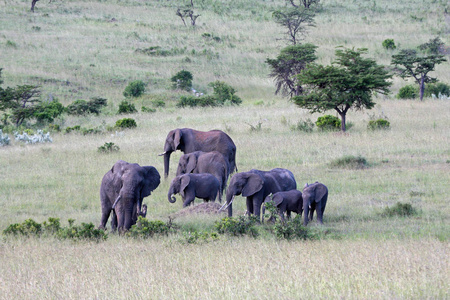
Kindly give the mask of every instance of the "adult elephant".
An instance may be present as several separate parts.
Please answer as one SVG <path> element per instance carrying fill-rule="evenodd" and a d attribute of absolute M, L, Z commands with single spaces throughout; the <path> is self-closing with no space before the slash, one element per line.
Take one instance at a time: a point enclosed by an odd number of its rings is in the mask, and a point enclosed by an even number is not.
<path fill-rule="evenodd" d="M 160 173 L 152 166 L 141 166 L 135 163 L 129 163 L 119 159 L 113 166 L 104 176 L 101 183 L 100 192 L 100 196 L 102 211 L 101 221 L 99 228 L 105 229 L 109 216 L 113 211 L 112 223 L 112 230 L 118 229 L 119 231 L 128 230 L 132 225 L 136 223 L 138 216 L 146 214 L 146 206 L 143 207 L 145 211 L 141 211 L 143 198 L 148 196 L 160 185 Z"/>
<path fill-rule="evenodd" d="M 327 201 L 328 195 L 328 191 L 327 187 L 323 184 L 318 182 L 311 184 L 306 184 L 303 190 L 302 199 L 303 197 L 304 222 L 305 227 L 308 223 L 308 221 L 312 221 L 314 212 L 315 210 L 317 213 L 317 219 L 320 224 L 323 224 L 323 216 L 325 209 Z"/>
<path fill-rule="evenodd" d="M 287 191 L 296 189 L 297 185 L 293 173 L 286 169 L 280 168 L 276 168 L 269 171 L 262 171 L 253 169 L 247 172 L 236 173 L 231 179 L 226 194 L 226 202 L 223 206 L 228 205 L 228 214 L 230 218 L 232 215 L 232 203 L 235 196 L 242 194 L 243 197 L 246 197 L 247 213 L 256 215 L 259 220 L 260 216 L 261 206 L 264 200 L 269 194 L 273 194 L 282 191 Z"/>
<path fill-rule="evenodd" d="M 170 156 L 173 151 L 180 150 L 185 153 L 191 153 L 197 151 L 209 152 L 216 151 L 222 154 L 227 162 L 229 168 L 227 173 L 230 174 L 237 170 L 235 159 L 236 153 L 236 147 L 232 139 L 225 133 L 219 130 L 214 130 L 205 132 L 196 130 L 189 128 L 178 128 L 170 131 L 165 140 L 164 151 L 160 156 L 164 155 L 164 175 L 166 179 L 168 177 Z"/>
<path fill-rule="evenodd" d="M 220 152 L 214 151 L 210 152 L 197 151 L 185 154 L 181 156 L 179 161 L 176 175 L 178 176 L 183 174 L 196 173 L 194 174 L 204 173 L 208 173 L 214 175 L 218 180 L 220 185 L 219 188 L 219 202 L 222 202 L 222 196 L 227 184 L 228 176 L 228 163 Z"/>

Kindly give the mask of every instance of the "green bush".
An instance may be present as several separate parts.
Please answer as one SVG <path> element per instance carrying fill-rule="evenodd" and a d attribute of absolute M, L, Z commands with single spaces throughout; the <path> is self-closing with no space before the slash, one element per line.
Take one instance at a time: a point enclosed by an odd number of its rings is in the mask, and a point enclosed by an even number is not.
<path fill-rule="evenodd" d="M 385 208 L 382 214 L 384 216 L 390 217 L 397 216 L 403 216 L 401 217 L 416 215 L 417 211 L 411 204 L 407 203 L 403 203 L 397 202 L 394 206 Z"/>
<path fill-rule="evenodd" d="M 217 81 L 207 84 L 213 88 L 213 95 L 216 100 L 217 105 L 223 105 L 227 102 L 232 103 L 230 104 L 240 105 L 242 102 L 241 98 L 236 95 L 235 96 L 236 91 L 234 88 L 224 82 L 220 81 Z"/>
<path fill-rule="evenodd" d="M 98 147 L 98 152 L 103 153 L 107 153 L 116 152 L 120 150 L 120 148 L 112 142 L 104 142 L 106 143 L 102 146 Z"/>
<path fill-rule="evenodd" d="M 137 112 L 137 109 L 135 107 L 135 105 L 125 100 L 123 100 L 119 105 L 118 114 L 122 114 L 135 113 Z"/>
<path fill-rule="evenodd" d="M 246 216 L 240 216 L 236 218 L 230 217 L 226 217 L 216 222 L 215 225 L 216 230 L 221 234 L 229 234 L 233 236 L 239 236 L 244 234 L 249 235 L 256 238 L 259 234 L 255 226 L 257 222 L 256 216 L 244 217 Z"/>
<path fill-rule="evenodd" d="M 17 223 L 9 225 L 3 232 L 3 234 L 8 235 L 13 235 L 18 236 L 16 235 L 29 236 L 40 236 L 42 232 L 42 224 L 38 223 L 32 219 L 27 219 L 21 224 Z"/>
<path fill-rule="evenodd" d="M 380 119 L 382 118 L 375 120 L 370 120 L 368 123 L 368 124 L 367 128 L 370 130 L 385 129 L 389 129 L 390 127 L 390 122 L 384 119 Z"/>
<path fill-rule="evenodd" d="M 364 157 L 360 156 L 356 156 L 348 155 L 350 156 L 346 156 L 334 160 L 330 163 L 331 167 L 343 168 L 348 169 L 362 169 L 368 167 L 368 165 L 367 161 Z"/>
<path fill-rule="evenodd" d="M 155 107 L 165 107 L 165 102 L 163 100 L 159 99 L 154 99 L 156 100 L 152 100 L 152 106 Z"/>
<path fill-rule="evenodd" d="M 120 128 L 133 128 L 137 127 L 137 125 L 134 119 L 130 118 L 124 118 L 117 121 L 116 120 L 115 127 Z"/>
<path fill-rule="evenodd" d="M 303 222 L 300 214 L 296 216 L 296 217 L 283 223 L 281 222 L 276 222 L 274 225 L 273 230 L 276 237 L 280 239 L 288 239 L 286 240 L 299 239 L 304 240 L 313 239 L 312 235 L 309 232 L 307 227 L 303 226 Z"/>
<path fill-rule="evenodd" d="M 100 114 L 102 108 L 107 105 L 107 100 L 103 98 L 92 98 L 92 99 L 88 101 L 84 100 L 77 100 L 72 103 L 68 105 L 66 109 L 68 114 L 73 115 L 86 115 L 90 113 L 98 115 Z"/>
<path fill-rule="evenodd" d="M 385 39 L 382 43 L 383 48 L 390 50 L 391 49 L 396 49 L 396 46 L 393 39 Z"/>
<path fill-rule="evenodd" d="M 426 97 L 430 97 L 434 94 L 437 97 L 439 97 L 439 95 L 450 97 L 450 85 L 444 83 L 438 82 L 439 83 L 431 84 L 427 84 L 425 88 L 424 95 Z"/>
<path fill-rule="evenodd" d="M 155 235 L 166 235 L 176 229 L 176 225 L 175 227 L 170 218 L 169 222 L 165 223 L 159 220 L 150 221 L 142 216 L 139 216 L 136 224 L 131 227 L 127 234 L 128 236 L 135 237 L 145 238 L 152 237 Z"/>
<path fill-rule="evenodd" d="M 401 88 L 396 96 L 396 98 L 401 99 L 413 99 L 417 98 L 419 94 L 418 87 L 417 87 L 414 85 L 407 85 Z"/>
<path fill-rule="evenodd" d="M 175 75 L 171 78 L 171 82 L 173 83 L 173 88 L 175 89 L 179 89 L 189 91 L 193 88 L 192 87 L 193 76 L 191 72 L 185 70 L 181 70 Z"/>
<path fill-rule="evenodd" d="M 59 102 L 57 101 L 53 101 L 49 102 L 42 102 L 38 104 L 34 113 L 34 116 L 40 124 L 45 122 L 50 123 L 54 121 L 54 119 L 61 115 L 64 111 L 65 109 L 63 105 Z"/>
<path fill-rule="evenodd" d="M 340 119 L 334 116 L 330 115 L 327 115 L 319 117 L 315 123 L 317 127 L 321 130 L 325 131 L 330 130 L 340 130 L 341 124 L 341 123 Z"/>
<path fill-rule="evenodd" d="M 129 97 L 140 97 L 145 91 L 145 86 L 144 82 L 140 80 L 135 80 L 137 81 L 130 82 L 123 92 L 123 95 L 128 98 Z"/>
<path fill-rule="evenodd" d="M 215 241 L 219 239 L 218 233 L 214 232 L 206 232 L 190 231 L 188 232 L 183 232 L 183 237 L 185 239 L 180 242 L 184 243 L 193 244 L 197 244 L 206 243 L 211 241 Z"/>
<path fill-rule="evenodd" d="M 200 107 L 213 106 L 217 106 L 216 101 L 216 99 L 212 96 L 204 96 L 200 97 L 190 96 L 181 96 L 179 101 L 176 106 L 179 107 L 195 107 L 199 106 Z"/>
<path fill-rule="evenodd" d="M 152 108 L 147 108 L 149 107 L 142 106 L 141 110 L 143 111 L 141 112 L 152 113 L 156 112 L 156 109 Z"/>
<path fill-rule="evenodd" d="M 308 132 L 312 132 L 315 125 L 314 124 L 310 119 L 308 119 L 304 121 L 299 121 L 296 125 L 292 125 L 291 128 L 292 131 L 299 131 Z"/>
<path fill-rule="evenodd" d="M 72 127 L 66 127 L 65 129 L 65 133 L 71 133 L 73 131 L 81 131 L 81 127 L 80 125 L 76 125 Z"/>

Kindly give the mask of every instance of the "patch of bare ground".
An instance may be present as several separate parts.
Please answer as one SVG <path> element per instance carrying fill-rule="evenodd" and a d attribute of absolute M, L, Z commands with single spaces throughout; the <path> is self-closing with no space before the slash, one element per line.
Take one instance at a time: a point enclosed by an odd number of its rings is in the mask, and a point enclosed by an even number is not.
<path fill-rule="evenodd" d="M 194 214 L 222 214 L 226 213 L 226 210 L 222 210 L 221 212 L 218 212 L 222 205 L 220 203 L 216 202 L 205 202 L 203 203 L 189 206 L 171 215 L 171 217 L 175 218 L 179 217 L 183 217 Z"/>

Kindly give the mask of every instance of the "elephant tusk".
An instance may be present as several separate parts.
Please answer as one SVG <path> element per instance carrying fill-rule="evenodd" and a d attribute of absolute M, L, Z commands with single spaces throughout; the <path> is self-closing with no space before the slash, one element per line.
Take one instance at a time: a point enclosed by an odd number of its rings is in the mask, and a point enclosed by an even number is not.
<path fill-rule="evenodd" d="M 227 206 L 227 203 L 223 203 L 225 204 L 217 211 L 219 212 L 224 209 L 228 208 L 232 203 L 235 197 L 236 196 L 233 196 L 230 202 L 230 204 L 229 202 Z"/>
<path fill-rule="evenodd" d="M 115 207 L 120 199 L 121 199 L 121 195 L 119 195 L 116 199 L 112 207 L 112 209 L 115 209 Z"/>
<path fill-rule="evenodd" d="M 166 151 L 160 154 L 158 154 L 158 156 L 162 156 L 166 154 Z"/>

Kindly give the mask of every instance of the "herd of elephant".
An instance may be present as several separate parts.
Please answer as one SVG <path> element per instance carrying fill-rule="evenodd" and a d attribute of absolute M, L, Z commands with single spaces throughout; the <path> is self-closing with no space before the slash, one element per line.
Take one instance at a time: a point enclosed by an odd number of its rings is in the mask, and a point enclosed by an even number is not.
<path fill-rule="evenodd" d="M 168 134 L 165 142 L 164 151 L 160 156 L 164 156 L 164 177 L 167 178 L 169 173 L 169 164 L 171 153 L 178 150 L 184 152 L 179 161 L 176 177 L 172 180 L 168 193 L 168 200 L 172 203 L 176 202 L 175 194 L 180 194 L 183 201 L 183 207 L 188 206 L 197 198 L 207 201 L 214 201 L 217 197 L 221 203 L 223 194 L 226 190 L 226 200 L 220 210 L 228 209 L 228 215 L 232 217 L 232 204 L 236 195 L 246 196 L 247 214 L 254 214 L 259 220 L 263 202 L 273 201 L 283 221 L 285 212 L 289 219 L 292 211 L 301 215 L 304 211 L 304 225 L 311 221 L 316 210 L 318 222 L 323 223 L 323 217 L 328 195 L 328 189 L 324 184 L 317 182 L 310 185 L 306 184 L 302 193 L 297 188 L 297 184 L 292 172 L 282 168 L 276 168 L 269 171 L 253 170 L 238 173 L 236 162 L 236 147 L 232 139 L 225 133 L 219 130 L 214 130 L 205 132 L 187 128 L 173 129 Z M 160 184 L 160 174 L 154 166 L 144 166 L 119 160 L 113 166 L 104 176 L 101 183 L 100 194 L 102 213 L 100 228 L 106 229 L 106 223 L 112 213 L 111 230 L 125 231 L 137 222 L 138 216 L 146 216 L 147 206 L 142 204 L 143 199 L 151 194 Z M 232 177 L 227 188 L 228 177 L 235 172 Z"/>

